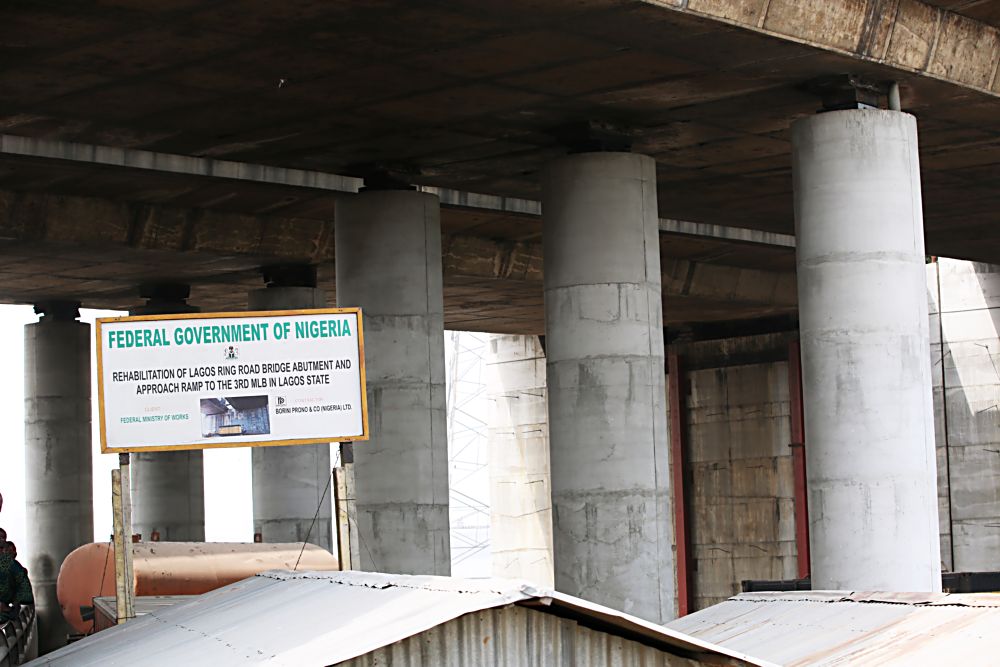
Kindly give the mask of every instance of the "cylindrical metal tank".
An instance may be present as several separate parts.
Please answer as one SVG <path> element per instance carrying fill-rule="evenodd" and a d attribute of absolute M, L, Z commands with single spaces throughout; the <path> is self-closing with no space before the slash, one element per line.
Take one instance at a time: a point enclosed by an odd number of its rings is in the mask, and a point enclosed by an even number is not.
<path fill-rule="evenodd" d="M 324 570 L 339 570 L 337 557 L 317 546 L 308 543 L 303 551 L 301 543 L 207 543 L 185 542 L 134 542 L 134 588 L 136 596 L 179 595 L 201 594 L 271 569 Z M 80 608 L 93 606 L 93 597 L 115 595 L 114 547 L 108 543 L 90 543 L 76 549 L 67 556 L 59 572 L 57 583 L 57 596 L 64 616 L 77 632 L 86 633 L 91 629 L 91 622 L 82 620 Z"/>

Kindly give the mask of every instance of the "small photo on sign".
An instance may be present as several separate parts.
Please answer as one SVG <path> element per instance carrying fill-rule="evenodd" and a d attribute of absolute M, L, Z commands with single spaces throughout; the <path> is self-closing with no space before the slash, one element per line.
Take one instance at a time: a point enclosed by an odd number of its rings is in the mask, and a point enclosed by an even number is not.
<path fill-rule="evenodd" d="M 233 396 L 206 398 L 199 399 L 202 423 L 202 437 L 214 437 L 261 435 L 270 434 L 269 399 L 265 394 L 255 396 Z"/>

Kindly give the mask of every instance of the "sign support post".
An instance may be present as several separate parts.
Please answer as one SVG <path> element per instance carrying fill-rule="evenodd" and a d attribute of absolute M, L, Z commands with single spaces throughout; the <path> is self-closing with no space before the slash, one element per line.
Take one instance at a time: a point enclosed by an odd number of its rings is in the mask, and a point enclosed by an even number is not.
<path fill-rule="evenodd" d="M 336 532 L 339 564 L 340 570 L 351 570 L 358 564 L 359 558 L 356 540 L 352 539 L 352 535 L 357 533 L 351 529 L 351 518 L 355 511 L 354 473 L 353 466 L 353 444 L 344 442 L 340 446 L 340 466 L 334 469 L 334 493 L 336 513 Z"/>
<path fill-rule="evenodd" d="M 114 517 L 115 579 L 116 583 L 116 611 L 117 623 L 121 624 L 135 617 L 134 596 L 133 553 L 131 535 L 130 458 L 129 453 L 120 453 L 119 458 L 119 468 L 112 471 L 112 501 Z"/>

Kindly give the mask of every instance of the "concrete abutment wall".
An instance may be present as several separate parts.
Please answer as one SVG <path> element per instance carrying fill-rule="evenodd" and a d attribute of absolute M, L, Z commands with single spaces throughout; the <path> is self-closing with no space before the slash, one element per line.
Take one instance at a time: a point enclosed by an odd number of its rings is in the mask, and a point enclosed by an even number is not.
<path fill-rule="evenodd" d="M 694 570 L 694 608 L 703 609 L 740 592 L 742 580 L 792 579 L 796 577 L 795 506 L 790 438 L 790 407 L 786 360 L 695 370 L 687 375 L 691 387 L 686 414 L 690 484 L 689 504 Z"/>
<path fill-rule="evenodd" d="M 941 538 L 942 568 L 959 572 L 1000 571 L 1000 369 L 1000 266 L 940 258 L 927 266 L 927 291 L 930 303 L 931 363 L 933 381 L 938 471 L 938 492 Z"/>
<path fill-rule="evenodd" d="M 490 407 L 489 427 L 491 523 L 490 534 L 494 576 L 526 579 L 540 585 L 553 586 L 552 523 L 545 355 L 537 336 L 493 335 L 490 341 L 487 378 Z"/>

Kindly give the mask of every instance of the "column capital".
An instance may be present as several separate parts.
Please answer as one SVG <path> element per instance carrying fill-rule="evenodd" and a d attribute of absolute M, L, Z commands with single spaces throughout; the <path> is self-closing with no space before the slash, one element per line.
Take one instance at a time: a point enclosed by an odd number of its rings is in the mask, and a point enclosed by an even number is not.
<path fill-rule="evenodd" d="M 349 167 L 349 172 L 363 179 L 365 185 L 360 189 L 359 193 L 375 191 L 408 191 L 417 189 L 410 182 L 411 178 L 420 173 L 420 169 L 410 164 L 396 163 L 375 162 L 355 164 Z"/>
<path fill-rule="evenodd" d="M 838 74 L 817 78 L 806 83 L 806 89 L 819 97 L 822 101 L 821 112 L 857 109 L 873 109 L 884 108 L 887 103 L 891 82 L 871 80 L 854 74 Z"/>
<path fill-rule="evenodd" d="M 300 264 L 290 263 L 288 264 L 278 264 L 263 266 L 260 270 L 267 288 L 301 287 L 316 288 L 318 284 L 318 270 L 315 264 Z"/>
<path fill-rule="evenodd" d="M 175 282 L 150 282 L 139 285 L 139 297 L 146 299 L 146 304 L 129 309 L 131 315 L 148 315 L 194 313 L 200 312 L 200 308 L 187 303 L 191 289 L 189 284 Z"/>
<path fill-rule="evenodd" d="M 567 148 L 570 153 L 611 152 L 630 152 L 632 147 L 634 131 L 630 128 L 616 124 L 591 120 L 586 120 L 566 124 L 553 128 L 550 133 L 556 140 Z"/>
<path fill-rule="evenodd" d="M 61 321 L 65 322 L 77 320 L 80 316 L 81 301 L 53 299 L 38 302 L 34 306 L 34 312 L 42 317 L 39 321 Z"/>

